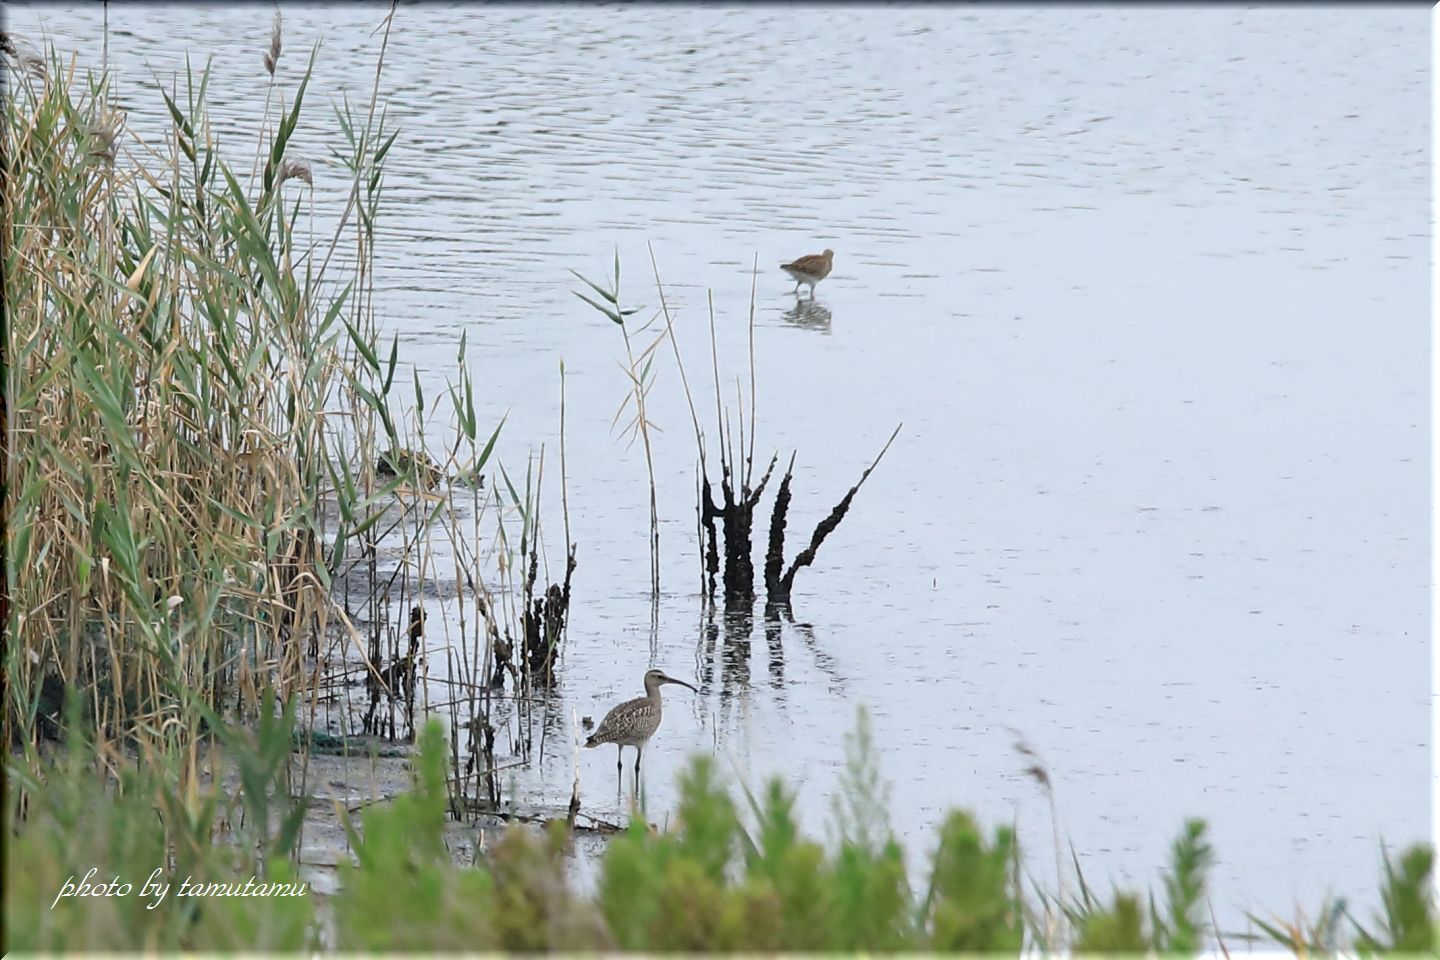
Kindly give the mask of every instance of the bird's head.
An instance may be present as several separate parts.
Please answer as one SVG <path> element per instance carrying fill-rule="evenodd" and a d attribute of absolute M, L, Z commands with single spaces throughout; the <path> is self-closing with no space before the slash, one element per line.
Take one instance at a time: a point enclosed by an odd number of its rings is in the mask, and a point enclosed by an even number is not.
<path fill-rule="evenodd" d="M 686 682 L 669 676 L 660 669 L 651 669 L 646 672 L 644 679 L 644 684 L 647 690 L 654 689 L 663 684 L 677 684 L 698 692 L 693 686 Z"/>
<path fill-rule="evenodd" d="M 833 249 L 826 248 L 823 252 L 823 257 L 828 260 L 833 259 L 834 253 Z"/>

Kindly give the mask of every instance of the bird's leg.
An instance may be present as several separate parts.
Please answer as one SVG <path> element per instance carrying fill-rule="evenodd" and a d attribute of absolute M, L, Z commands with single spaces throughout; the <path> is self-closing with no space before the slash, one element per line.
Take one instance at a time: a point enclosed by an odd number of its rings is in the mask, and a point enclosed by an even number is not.
<path fill-rule="evenodd" d="M 617 774 L 623 772 L 623 745 L 617 744 Z"/>
<path fill-rule="evenodd" d="M 638 746 L 636 747 L 635 774 L 638 783 L 640 771 L 641 756 L 644 749 Z"/>

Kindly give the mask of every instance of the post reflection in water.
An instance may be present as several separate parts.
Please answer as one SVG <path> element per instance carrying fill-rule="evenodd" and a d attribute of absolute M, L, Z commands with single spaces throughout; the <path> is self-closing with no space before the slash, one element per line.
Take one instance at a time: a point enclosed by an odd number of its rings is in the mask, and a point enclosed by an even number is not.
<path fill-rule="evenodd" d="M 837 668 L 835 658 L 819 645 L 813 625 L 805 622 L 796 622 L 792 620 L 791 625 L 800 636 L 813 655 L 816 665 L 830 680 L 829 691 L 841 695 L 846 692 L 846 679 Z"/>
<path fill-rule="evenodd" d="M 751 639 L 753 628 L 753 613 L 748 610 L 733 610 L 724 612 L 724 642 L 721 655 L 722 659 L 721 672 L 722 678 L 721 703 L 727 703 L 737 694 L 746 692 L 750 684 Z"/>
<path fill-rule="evenodd" d="M 780 612 L 776 607 L 767 604 L 765 616 L 765 631 L 769 655 L 770 684 L 776 691 L 784 688 L 784 657 L 782 639 L 782 624 Z"/>
<path fill-rule="evenodd" d="M 719 634 L 719 627 L 715 620 L 712 605 L 705 604 L 701 614 L 700 637 L 700 644 L 696 654 L 697 664 L 697 675 L 700 681 L 700 688 L 703 695 L 707 696 L 712 692 L 714 683 L 714 660 Z"/>
<path fill-rule="evenodd" d="M 714 690 L 717 660 L 720 668 L 720 697 L 723 705 L 748 690 L 751 679 L 751 660 L 755 618 L 752 610 L 730 610 L 718 615 L 715 607 L 708 606 L 702 611 L 699 642 L 696 650 L 697 670 L 702 694 L 708 694 Z M 838 670 L 833 656 L 826 651 L 817 639 L 814 625 L 797 621 L 786 609 L 766 606 L 764 621 L 769 687 L 777 692 L 786 689 L 786 662 L 784 644 L 787 625 L 793 634 L 798 635 L 811 654 L 815 665 L 829 681 L 830 692 L 845 693 L 845 679 Z"/>

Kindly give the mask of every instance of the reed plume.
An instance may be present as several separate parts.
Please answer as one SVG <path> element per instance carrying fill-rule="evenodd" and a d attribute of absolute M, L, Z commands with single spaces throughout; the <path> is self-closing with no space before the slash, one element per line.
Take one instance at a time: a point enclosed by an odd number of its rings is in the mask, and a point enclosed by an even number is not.
<path fill-rule="evenodd" d="M 272 27 L 269 46 L 263 55 L 264 65 L 269 75 L 273 78 L 282 50 L 282 37 L 283 33 L 281 12 L 277 7 Z"/>

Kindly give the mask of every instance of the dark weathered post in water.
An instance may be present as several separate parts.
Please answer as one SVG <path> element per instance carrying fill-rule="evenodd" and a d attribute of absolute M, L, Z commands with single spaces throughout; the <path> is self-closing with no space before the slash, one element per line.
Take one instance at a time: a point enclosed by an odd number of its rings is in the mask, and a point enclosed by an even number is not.
<path fill-rule="evenodd" d="M 758 484 L 751 488 L 750 481 L 753 476 L 757 401 L 754 332 L 758 256 L 753 270 L 749 318 L 749 363 L 750 397 L 748 417 L 738 379 L 734 424 L 738 425 L 738 444 L 732 435 L 730 414 L 722 394 L 713 299 L 708 298 L 712 374 L 714 379 L 715 431 L 720 467 L 720 503 L 716 502 L 714 486 L 708 472 L 706 439 L 697 414 L 674 331 L 673 321 L 652 249 L 651 258 L 660 305 L 689 408 L 698 453 L 697 526 L 702 542 L 702 590 L 707 604 L 714 604 L 715 580 L 721 569 L 722 552 L 724 605 L 727 613 L 750 612 L 755 602 L 755 576 L 752 538 L 754 512 L 779 458 L 775 453 Z M 786 571 L 784 565 L 784 531 L 791 495 L 789 486 L 794 463 L 793 454 L 779 491 L 771 523 L 765 565 L 767 600 L 777 611 L 788 607 L 795 575 L 801 567 L 811 564 L 821 542 L 835 529 L 848 510 L 851 500 L 889 446 L 888 441 L 880 455 L 826 520 L 817 528 L 809 546 Z M 581 295 L 589 302 L 623 326 L 622 315 Z M 590 286 L 615 305 L 610 293 L 590 282 Z M 639 379 L 636 390 L 644 394 Z"/>
<path fill-rule="evenodd" d="M 720 512 L 714 503 L 712 489 L 702 455 L 698 467 L 700 479 L 699 496 L 700 522 L 704 544 L 703 549 L 703 569 L 702 588 L 705 596 L 713 601 L 717 577 L 720 569 L 718 545 L 719 537 L 715 521 Z"/>
<path fill-rule="evenodd" d="M 779 573 L 784 565 L 784 536 L 790 498 L 790 485 L 794 460 L 794 455 L 781 481 L 770 528 L 766 560 L 767 610 L 783 611 L 789 615 L 794 579 L 799 570 L 812 563 L 821 544 L 838 526 L 848 512 L 853 498 L 888 450 L 903 425 L 898 425 L 876 458 L 825 519 L 819 523 L 812 534 L 809 545 L 798 554 L 784 573 Z"/>
<path fill-rule="evenodd" d="M 767 597 L 767 611 L 776 609 L 776 598 L 780 595 L 784 563 L 783 549 L 785 528 L 791 496 L 790 486 L 796 454 L 793 452 L 777 492 L 776 501 L 772 511 L 764 571 Z"/>
<path fill-rule="evenodd" d="M 753 490 L 742 483 L 737 497 L 733 484 L 734 480 L 727 461 L 722 467 L 721 490 L 723 506 L 716 506 L 707 477 L 702 484 L 702 520 L 709 535 L 710 542 L 707 547 L 707 557 L 718 560 L 715 519 L 720 519 L 724 537 L 724 570 L 723 579 L 726 610 L 749 609 L 755 602 L 754 572 L 751 537 L 754 511 L 773 472 L 777 457 L 772 457 L 770 464 L 757 487 Z M 713 567 L 711 567 L 711 585 L 713 591 Z"/>
<path fill-rule="evenodd" d="M 754 599 L 754 576 L 753 563 L 750 553 L 750 534 L 753 523 L 752 503 L 742 490 L 738 500 L 734 495 L 729 470 L 724 469 L 721 484 L 724 505 L 722 517 L 725 534 L 725 599 L 727 609 L 752 604 Z"/>

